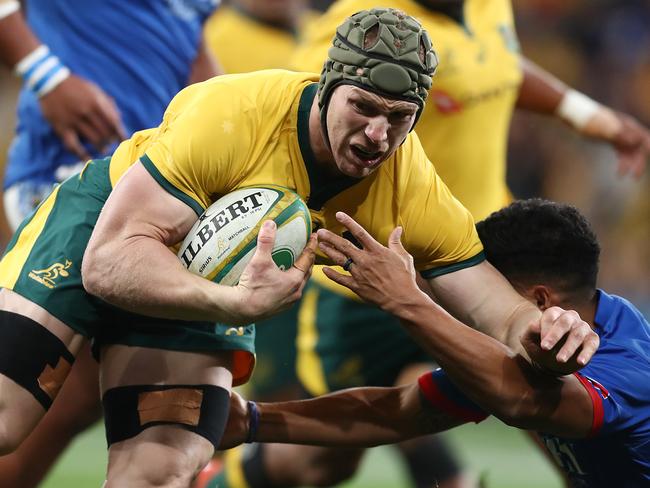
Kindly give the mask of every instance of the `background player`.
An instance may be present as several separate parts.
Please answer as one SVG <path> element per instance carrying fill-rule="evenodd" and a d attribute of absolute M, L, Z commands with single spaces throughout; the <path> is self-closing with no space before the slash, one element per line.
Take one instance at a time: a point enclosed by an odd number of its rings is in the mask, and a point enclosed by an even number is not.
<path fill-rule="evenodd" d="M 205 41 L 208 49 L 216 55 L 225 73 L 242 73 L 265 69 L 290 68 L 291 59 L 306 25 L 315 20 L 316 14 L 309 6 L 307 0 L 275 0 L 269 1 L 245 0 L 231 0 L 215 12 L 207 22 L 205 28 Z"/>
<path fill-rule="evenodd" d="M 371 239 L 347 217 L 341 220 L 364 245 L 364 250 L 351 250 L 348 243 L 325 236 L 326 252 L 340 263 L 348 255 L 353 255 L 352 276 L 333 276 L 368 300 L 399 316 L 405 329 L 428 350 L 444 369 L 422 375 L 416 383 L 396 388 L 358 388 L 339 392 L 312 400 L 258 405 L 259 416 L 254 436 L 257 440 L 329 445 L 366 446 L 396 442 L 403 439 L 451 428 L 470 421 L 481 422 L 489 412 L 512 426 L 541 431 L 547 447 L 570 478 L 573 487 L 645 486 L 650 480 L 650 451 L 648 439 L 650 392 L 646 379 L 650 368 L 650 325 L 636 308 L 626 300 L 596 289 L 600 247 L 586 219 L 574 207 L 541 200 L 517 201 L 476 225 L 488 260 L 504 274 L 519 292 L 542 310 L 559 305 L 580 311 L 601 338 L 600 347 L 589 364 L 576 374 L 554 379 L 532 368 L 508 348 L 454 320 L 417 288 L 411 259 L 399 243 L 400 233 L 392 233 L 388 249 Z M 250 434 L 251 410 L 240 398 L 234 404 L 229 427 L 238 434 L 229 439 L 237 444 Z M 521 341 L 534 358 L 539 329 L 531 326 Z"/>
<path fill-rule="evenodd" d="M 219 0 L 206 0 L 183 4 L 164 1 L 127 4 L 110 0 L 77 1 L 71 0 L 54 2 L 29 0 L 24 16 L 17 2 L 0 0 L 0 59 L 25 79 L 19 101 L 17 131 L 9 153 L 4 182 L 4 208 L 13 231 L 55 185 L 80 170 L 83 161 L 112 153 L 118 143 L 132 132 L 158 124 L 169 101 L 186 84 L 203 80 L 218 74 L 218 67 L 201 42 L 202 24 L 217 5 Z M 81 353 L 60 397 L 38 428 L 14 454 L 0 458 L 0 487 L 35 487 L 74 436 L 100 418 L 101 410 L 97 380 L 97 366 L 86 347 Z"/>
<path fill-rule="evenodd" d="M 507 133 L 514 106 L 560 117 L 584 135 L 612 143 L 618 154 L 620 171 L 641 175 L 650 152 L 650 133 L 635 120 L 585 98 L 521 56 L 514 28 L 510 1 L 479 2 L 470 0 L 450 2 L 399 0 L 390 2 L 391 6 L 405 10 L 423 22 L 431 32 L 440 57 L 440 67 L 434 78 L 431 99 L 416 128 L 428 156 L 454 195 L 479 219 L 508 203 L 511 197 L 505 182 Z M 406 372 L 412 382 L 426 366 L 423 353 L 395 324 L 394 319 L 358 301 L 328 279 L 316 267 L 311 285 L 306 290 L 300 311 L 297 371 L 304 387 L 313 396 L 339 388 L 364 385 L 386 386 L 396 382 L 400 372 Z M 257 447 L 241 468 L 250 486 L 291 486 L 312 483 L 328 485 L 354 474 L 361 455 L 348 450 L 280 447 L 275 448 Z M 294 59 L 299 69 L 318 70 L 316 52 L 325 52 L 335 26 L 344 17 L 371 4 L 372 0 L 340 0 L 308 31 L 302 48 Z M 366 321 L 376 325 L 372 329 L 361 327 Z"/>

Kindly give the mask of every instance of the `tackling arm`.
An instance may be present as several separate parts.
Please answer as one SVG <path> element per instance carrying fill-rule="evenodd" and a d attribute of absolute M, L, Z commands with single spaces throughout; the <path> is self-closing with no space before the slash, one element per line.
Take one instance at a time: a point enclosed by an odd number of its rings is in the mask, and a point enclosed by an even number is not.
<path fill-rule="evenodd" d="M 567 437 L 584 437 L 591 428 L 591 400 L 585 389 L 574 376 L 556 377 L 545 374 L 533 366 L 520 354 L 498 341 L 461 323 L 423 294 L 414 294 L 414 301 L 394 312 L 402 320 L 405 328 L 437 361 L 457 387 L 485 410 L 508 424 L 516 427 L 553 433 Z M 539 342 L 536 329 L 530 329 L 520 338 L 526 346 Z"/>
<path fill-rule="evenodd" d="M 599 342 L 597 336 L 576 312 L 553 307 L 542 312 L 530 302 L 517 293 L 506 279 L 488 262 L 484 261 L 478 265 L 434 278 L 429 283 L 439 303 L 461 321 L 507 345 L 511 350 L 531 360 L 538 366 L 552 372 L 566 374 L 576 371 L 586 364 L 596 350 Z M 520 340 L 532 324 L 540 324 L 541 348 L 536 352 L 535 357 L 530 357 L 529 350 L 524 350 Z"/>
<path fill-rule="evenodd" d="M 486 415 L 476 410 L 476 405 L 468 407 L 466 396 L 488 413 L 496 416 L 509 425 L 569 437 L 585 437 L 592 428 L 593 408 L 589 394 L 574 375 L 558 378 L 542 374 L 521 357 L 497 341 L 458 322 L 422 293 L 413 288 L 411 302 L 397 311 L 409 333 L 438 360 L 444 369 L 429 377 L 423 376 L 418 384 L 389 388 L 358 388 L 345 390 L 308 400 L 257 404 L 257 416 L 242 398 L 233 392 L 229 421 L 221 445 L 222 450 L 250 441 L 332 446 L 367 447 L 394 443 L 430 433 L 440 432 L 471 421 L 479 421 Z M 536 341 L 536 337 L 527 337 L 523 340 Z"/>
<path fill-rule="evenodd" d="M 546 310 L 543 316 L 516 293 L 499 273 L 486 263 L 435 278 L 432 283 L 436 297 L 464 320 L 479 321 L 485 331 L 514 345 L 516 350 L 459 322 L 417 288 L 412 257 L 405 251 L 400 242 L 401 228 L 394 229 L 387 248 L 377 243 L 366 231 L 347 215 L 339 212 L 336 218 L 350 230 L 364 249 L 359 249 L 348 241 L 324 229 L 318 231 L 321 249 L 338 265 L 352 257 L 349 277 L 325 267 L 325 274 L 333 280 L 349 288 L 360 296 L 402 319 L 408 332 L 436 359 L 457 386 L 485 410 L 514 425 L 569 435 L 585 435 L 593 417 L 585 412 L 592 408 L 588 396 L 575 377 L 555 378 L 544 373 L 527 361 L 522 354 L 524 346 L 536 363 L 548 355 L 539 349 L 540 335 L 543 346 L 551 337 L 560 339 L 567 328 L 571 333 L 557 355 L 565 355 L 567 346 L 582 346 L 579 357 L 583 361 L 591 357 L 599 341 L 587 324 L 577 318 L 577 314 L 554 307 Z M 576 370 L 574 363 L 568 365 L 570 369 Z"/>
<path fill-rule="evenodd" d="M 436 408 L 424 406 L 417 383 L 405 386 L 388 388 L 365 387 L 344 390 L 308 400 L 273 403 L 258 403 L 259 419 L 253 441 L 330 446 L 367 447 L 398 442 L 426 434 L 450 429 L 465 422 Z M 242 398 L 233 393 L 229 421 L 220 447 L 224 449 L 236 446 L 245 441 L 249 435 L 250 413 Z"/>

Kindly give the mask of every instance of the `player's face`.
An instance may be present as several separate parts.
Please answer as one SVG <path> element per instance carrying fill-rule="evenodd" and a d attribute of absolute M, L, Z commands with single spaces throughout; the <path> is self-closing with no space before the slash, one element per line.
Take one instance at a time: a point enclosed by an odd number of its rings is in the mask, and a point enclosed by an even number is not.
<path fill-rule="evenodd" d="M 360 178 L 368 175 L 377 169 L 397 148 L 404 140 L 413 124 L 419 106 L 412 102 L 389 99 L 351 85 L 343 85 L 336 88 L 332 94 L 327 113 L 327 129 L 332 152 L 339 171 L 348 176 Z"/>

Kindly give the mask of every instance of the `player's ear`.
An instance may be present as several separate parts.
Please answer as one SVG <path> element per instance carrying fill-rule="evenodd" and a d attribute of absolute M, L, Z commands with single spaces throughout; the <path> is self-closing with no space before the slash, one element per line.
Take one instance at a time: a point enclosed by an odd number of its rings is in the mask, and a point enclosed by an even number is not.
<path fill-rule="evenodd" d="M 533 285 L 530 290 L 530 294 L 534 300 L 535 303 L 538 308 L 543 311 L 553 306 L 554 306 L 551 290 L 547 287 L 543 285 Z"/>

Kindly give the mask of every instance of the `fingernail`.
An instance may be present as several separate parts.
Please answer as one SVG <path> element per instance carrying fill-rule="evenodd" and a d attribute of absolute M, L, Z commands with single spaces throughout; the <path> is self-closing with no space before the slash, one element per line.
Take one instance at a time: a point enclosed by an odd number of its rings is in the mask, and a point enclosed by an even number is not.
<path fill-rule="evenodd" d="M 275 228 L 275 222 L 271 220 L 268 220 L 263 223 L 264 230 L 271 230 Z"/>
<path fill-rule="evenodd" d="M 542 342 L 541 346 L 542 348 L 547 350 L 551 348 L 551 342 L 547 340 L 546 340 Z"/>
<path fill-rule="evenodd" d="M 568 358 L 567 357 L 566 355 L 562 354 L 557 357 L 558 361 L 562 362 L 566 362 Z"/>

